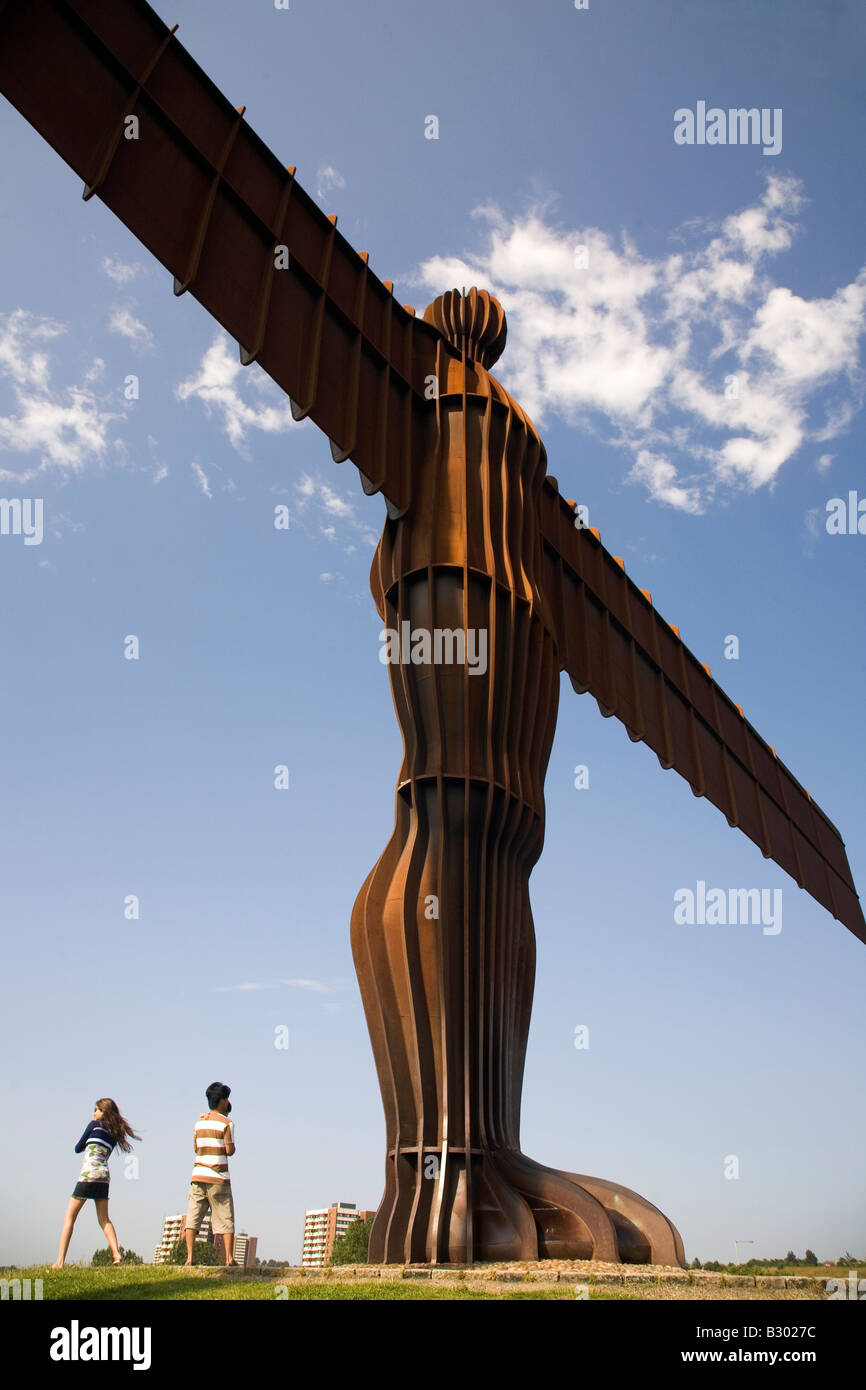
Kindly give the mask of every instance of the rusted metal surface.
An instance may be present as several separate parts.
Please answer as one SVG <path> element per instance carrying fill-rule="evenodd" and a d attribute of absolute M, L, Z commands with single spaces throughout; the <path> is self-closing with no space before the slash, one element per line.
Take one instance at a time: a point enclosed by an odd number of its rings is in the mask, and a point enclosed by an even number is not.
<path fill-rule="evenodd" d="M 647 1200 L 616 1184 L 542 1166 L 520 1152 L 520 1103 L 535 973 L 535 939 L 528 880 L 544 844 L 544 778 L 556 725 L 561 672 L 552 611 L 547 599 L 538 512 L 546 471 L 545 449 L 531 421 L 487 369 L 505 342 L 505 317 L 496 299 L 474 289 L 465 300 L 453 290 L 430 305 L 425 316 L 448 332 L 462 357 L 436 360 L 439 391 L 414 473 L 412 503 L 401 520 L 387 522 L 372 566 L 371 587 L 383 623 L 393 632 L 465 631 L 486 634 L 486 660 L 475 665 L 404 661 L 388 666 L 404 747 L 392 839 L 362 888 L 352 915 L 352 944 L 386 1112 L 387 1144 L 386 1192 L 371 1235 L 370 1259 L 451 1262 L 562 1257 L 683 1263 L 682 1239 L 667 1218 Z"/>
<path fill-rule="evenodd" d="M 351 458 L 361 472 L 366 492 L 382 491 L 394 515 L 409 505 L 411 460 L 426 411 L 424 383 L 439 335 L 401 306 L 370 268 L 365 254 L 355 251 L 286 167 L 279 162 L 148 5 L 132 0 L 11 0 L 0 14 L 0 90 L 83 180 L 85 197 L 98 196 L 174 276 L 176 293 L 190 292 L 239 343 L 244 364 L 256 360 L 291 398 L 296 419 L 309 415 L 331 440 L 335 458 Z M 276 269 L 278 247 L 288 247 L 288 267 Z"/>
<path fill-rule="evenodd" d="M 590 529 L 575 528 L 573 511 L 549 479 L 541 495 L 540 520 L 545 560 L 545 591 L 552 606 L 560 662 L 577 691 L 594 694 L 604 715 L 617 715 L 633 740 L 644 740 L 666 768 L 673 768 L 687 780 L 696 796 L 706 796 L 727 818 L 861 940 L 866 941 L 866 926 L 840 833 L 795 778 L 683 642 Z"/>
<path fill-rule="evenodd" d="M 520 1097 L 534 982 L 535 939 L 527 884 L 544 836 L 544 780 L 556 723 L 561 670 L 650 747 L 864 941 L 866 931 L 840 835 L 592 532 L 574 527 L 574 512 L 547 474 L 545 449 L 529 418 L 489 372 L 505 343 L 505 317 L 497 301 L 482 291 L 443 294 L 419 319 L 401 306 L 295 180 L 294 169 L 284 169 L 143 0 L 9 0 L 0 10 L 0 89 L 77 172 L 173 274 L 177 293 L 191 292 L 290 396 L 297 418 L 308 414 L 329 436 L 334 457 L 356 462 L 366 491 L 382 491 L 390 512 L 373 563 L 371 586 L 378 611 L 391 631 L 485 633 L 485 669 L 446 660 L 398 661 L 388 667 L 404 746 L 392 838 L 361 890 L 352 915 L 352 945 L 387 1118 L 386 1192 L 374 1223 L 371 1260 L 433 1262 L 560 1257 L 683 1263 L 683 1245 L 675 1228 L 650 1202 L 615 1183 L 542 1166 L 519 1152 Z M 138 118 L 138 139 L 126 140 L 127 118 Z M 288 248 L 289 268 L 278 266 L 280 247 Z"/>

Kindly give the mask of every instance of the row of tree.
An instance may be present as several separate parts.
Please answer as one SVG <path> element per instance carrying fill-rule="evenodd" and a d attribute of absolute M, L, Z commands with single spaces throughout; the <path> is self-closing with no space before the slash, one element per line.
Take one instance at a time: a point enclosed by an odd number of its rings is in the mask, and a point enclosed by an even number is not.
<path fill-rule="evenodd" d="M 717 1272 L 757 1272 L 785 1267 L 799 1267 L 808 1268 L 823 1264 L 834 1264 L 839 1267 L 858 1267 L 866 1262 L 859 1259 L 847 1251 L 835 1261 L 820 1261 L 814 1251 L 807 1249 L 803 1257 L 799 1257 L 790 1249 L 784 1257 L 770 1258 L 751 1258 L 746 1262 L 738 1264 L 723 1264 L 717 1261 L 708 1261 L 702 1262 L 696 1258 L 691 1263 L 691 1268 Z"/>
<path fill-rule="evenodd" d="M 107 1247 L 102 1247 L 94 1253 L 91 1263 L 94 1266 L 105 1266 L 113 1263 L 111 1252 Z M 135 1252 L 122 1246 L 118 1247 L 121 1257 L 121 1263 L 128 1265 L 143 1265 L 143 1259 Z"/>
<path fill-rule="evenodd" d="M 372 1222 L 356 1220 L 350 1224 L 345 1235 L 336 1239 L 330 1261 L 332 1265 L 361 1264 L 366 1263 Z M 196 1241 L 194 1248 L 194 1264 L 199 1265 L 215 1266 L 223 1263 L 223 1253 L 210 1242 Z M 180 1239 L 174 1243 L 167 1256 L 165 1263 L 172 1265 L 186 1264 L 187 1255 L 185 1240 Z M 112 1264 L 111 1252 L 106 1246 L 94 1252 L 91 1264 L 95 1266 L 106 1266 Z M 142 1257 L 133 1251 L 119 1246 L 123 1264 L 139 1265 L 143 1263 Z M 276 1260 L 256 1261 L 257 1267 L 283 1267 L 289 1262 Z"/>
<path fill-rule="evenodd" d="M 198 1265 L 218 1265 L 224 1262 L 223 1252 L 218 1250 L 209 1242 L 197 1241 L 194 1246 L 194 1262 Z M 172 1265 L 185 1264 L 187 1257 L 185 1240 L 175 1241 L 168 1254 L 165 1262 Z M 143 1265 L 143 1258 L 134 1251 L 119 1246 L 122 1265 Z M 94 1253 L 91 1263 L 95 1266 L 105 1266 L 113 1263 L 110 1250 L 105 1246 Z"/>

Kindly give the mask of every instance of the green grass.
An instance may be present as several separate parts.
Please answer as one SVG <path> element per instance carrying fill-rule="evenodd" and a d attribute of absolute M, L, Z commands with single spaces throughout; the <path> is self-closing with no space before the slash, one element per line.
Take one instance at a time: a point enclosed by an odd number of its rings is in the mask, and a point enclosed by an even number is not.
<path fill-rule="evenodd" d="M 0 1278 L 41 1280 L 44 1301 L 84 1300 L 89 1301 L 196 1301 L 211 1300 L 278 1301 L 277 1287 L 285 1289 L 279 1301 L 575 1301 L 575 1287 L 589 1284 L 589 1299 L 596 1301 L 633 1301 L 672 1296 L 650 1286 L 593 1286 L 586 1276 L 578 1275 L 558 1285 L 478 1287 L 475 1282 L 444 1285 L 430 1279 L 340 1280 L 337 1271 L 328 1279 L 309 1278 L 287 1283 L 274 1268 L 188 1273 L 175 1266 L 132 1265 L 100 1267 L 71 1265 L 58 1272 L 44 1266 L 0 1270 Z M 837 1266 L 795 1267 L 788 1272 L 823 1280 L 832 1277 L 847 1279 L 848 1270 Z M 739 1291 L 716 1285 L 713 1298 L 743 1297 Z"/>
<path fill-rule="evenodd" d="M 71 1265 L 57 1272 L 43 1267 L 0 1270 L 0 1277 L 42 1279 L 44 1300 L 144 1301 L 165 1300 L 245 1300 L 274 1301 L 281 1281 L 278 1275 L 257 1273 L 224 1275 L 180 1274 L 175 1267 L 151 1266 L 88 1267 Z M 282 1285 L 287 1291 L 287 1301 L 327 1300 L 331 1301 L 432 1300 L 485 1301 L 574 1299 L 574 1288 L 568 1284 L 529 1290 L 485 1291 L 466 1286 L 444 1287 L 429 1280 L 322 1282 L 307 1280 Z M 591 1293 L 590 1297 L 610 1297 L 608 1290 Z"/>

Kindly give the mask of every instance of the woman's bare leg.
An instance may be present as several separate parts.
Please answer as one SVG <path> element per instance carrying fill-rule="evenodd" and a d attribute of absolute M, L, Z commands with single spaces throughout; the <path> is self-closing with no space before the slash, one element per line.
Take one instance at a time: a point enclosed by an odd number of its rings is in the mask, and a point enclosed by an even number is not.
<path fill-rule="evenodd" d="M 57 1260 L 51 1267 L 56 1269 L 63 1267 L 75 1222 L 85 1200 L 73 1197 L 69 1201 L 62 1229 Z"/>
<path fill-rule="evenodd" d="M 108 1198 L 95 1200 L 98 1221 L 106 1237 L 115 1264 L 121 1263 L 121 1257 L 119 1251 L 115 1229 L 108 1215 Z"/>

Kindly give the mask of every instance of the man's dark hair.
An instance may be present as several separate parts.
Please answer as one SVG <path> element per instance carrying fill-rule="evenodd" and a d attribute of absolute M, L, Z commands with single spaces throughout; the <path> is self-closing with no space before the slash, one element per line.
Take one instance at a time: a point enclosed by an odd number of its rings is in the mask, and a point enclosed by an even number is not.
<path fill-rule="evenodd" d="M 228 1098 L 231 1092 L 230 1087 L 222 1083 L 213 1083 L 206 1089 L 206 1096 L 210 1109 L 215 1109 L 220 1101 Z"/>

